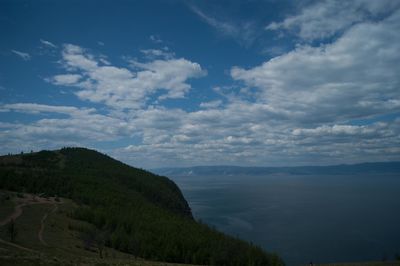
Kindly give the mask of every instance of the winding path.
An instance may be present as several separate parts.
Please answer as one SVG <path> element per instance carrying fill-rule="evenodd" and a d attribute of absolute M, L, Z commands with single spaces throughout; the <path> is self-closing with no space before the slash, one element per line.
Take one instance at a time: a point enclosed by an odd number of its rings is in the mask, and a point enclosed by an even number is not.
<path fill-rule="evenodd" d="M 0 243 L 1 243 L 11 246 L 27 251 L 34 252 L 38 252 L 32 249 L 28 248 L 27 248 L 17 244 L 7 241 L 4 240 L 0 238 Z"/>
<path fill-rule="evenodd" d="M 38 238 L 41 243 L 45 246 L 48 246 L 46 242 L 44 241 L 43 237 L 43 233 L 45 225 L 45 221 L 47 218 L 49 213 L 47 211 L 41 220 L 41 226 L 39 231 L 38 232 Z M 52 204 L 56 204 L 55 205 L 51 212 L 52 213 L 56 212 L 58 208 L 58 204 L 54 203 Z"/>
<path fill-rule="evenodd" d="M 7 224 L 13 220 L 17 219 L 22 213 L 22 207 L 26 206 L 27 204 L 25 203 L 21 203 L 23 204 L 16 205 L 15 208 L 14 212 L 0 222 L 0 226 L 3 226 Z"/>
<path fill-rule="evenodd" d="M 0 226 L 4 226 L 13 220 L 15 220 L 22 215 L 23 211 L 23 207 L 30 205 L 41 204 L 53 204 L 54 206 L 51 212 L 54 213 L 58 208 L 58 204 L 60 204 L 63 202 L 57 202 L 53 199 L 47 199 L 30 195 L 25 195 L 25 197 L 20 199 L 17 198 L 17 203 L 15 207 L 14 212 L 12 213 L 4 219 L 0 221 Z M 38 239 L 43 245 L 47 246 L 47 244 L 43 238 L 43 233 L 45 225 L 45 221 L 47 218 L 49 213 L 48 211 L 41 220 L 41 224 L 40 228 L 38 232 Z M 11 242 L 6 241 L 0 238 L 0 242 L 9 245 L 25 250 L 30 251 L 34 251 L 34 250 L 27 248 Z"/>

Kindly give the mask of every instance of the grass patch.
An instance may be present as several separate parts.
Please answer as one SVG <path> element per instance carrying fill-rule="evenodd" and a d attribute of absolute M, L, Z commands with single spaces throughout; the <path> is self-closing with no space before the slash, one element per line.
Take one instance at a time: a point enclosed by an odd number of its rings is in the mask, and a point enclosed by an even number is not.
<path fill-rule="evenodd" d="M 73 201 L 66 199 L 62 199 L 62 203 L 58 204 L 58 208 L 54 211 L 55 204 L 40 204 L 30 205 L 23 207 L 22 215 L 15 220 L 18 232 L 15 244 L 35 250 L 33 251 L 28 251 L 0 242 L 0 265 L 5 266 L 13 265 L 32 266 L 51 266 L 59 265 L 64 266 L 75 265 L 96 266 L 107 265 L 118 266 L 122 265 L 131 266 L 176 266 L 184 264 L 174 264 L 168 263 L 147 261 L 119 251 L 109 248 L 105 248 L 104 252 L 105 258 L 100 259 L 96 250 L 90 251 L 84 249 L 82 241 L 78 238 L 79 232 L 75 229 L 92 226 L 85 222 L 72 219 L 70 214 L 77 206 Z M 0 210 L 4 213 L 2 217 L 6 217 L 14 211 L 14 204 L 12 200 L 4 201 L 0 204 Z M 43 239 L 47 245 L 43 245 L 39 240 L 38 235 L 42 218 L 46 213 L 48 214 L 44 224 Z M 6 226 L 0 227 L 0 238 L 8 241 L 8 237 L 6 231 Z M 11 192 L 12 197 L 17 198 Z"/>
<path fill-rule="evenodd" d="M 23 207 L 23 211 L 22 215 L 15 220 L 17 231 L 16 244 L 19 244 L 29 248 L 36 249 L 40 249 L 43 247 L 39 241 L 38 236 L 38 232 L 40 228 L 41 220 L 44 214 L 50 210 L 52 206 L 49 204 L 39 204 L 37 205 L 31 205 Z M 5 230 L 2 230 L 2 238 L 7 240 L 7 236 L 3 236 L 6 234 Z"/>

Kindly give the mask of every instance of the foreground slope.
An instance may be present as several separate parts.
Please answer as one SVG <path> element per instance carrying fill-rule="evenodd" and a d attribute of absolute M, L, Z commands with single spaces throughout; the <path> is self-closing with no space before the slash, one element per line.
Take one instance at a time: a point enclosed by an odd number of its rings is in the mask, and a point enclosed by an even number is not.
<path fill-rule="evenodd" d="M 52 196 L 56 195 L 71 199 L 78 203 L 78 207 L 69 215 L 74 218 L 85 222 L 91 225 L 90 229 L 83 227 L 74 229 L 82 231 L 85 235 L 103 239 L 105 246 L 143 258 L 162 261 L 201 264 L 228 265 L 283 265 L 279 258 L 243 241 L 227 236 L 193 220 L 189 207 L 178 187 L 170 180 L 143 170 L 130 167 L 107 156 L 91 150 L 80 148 L 65 148 L 57 151 L 45 151 L 29 154 L 0 157 L 0 188 L 15 191 L 21 191 Z"/>
<path fill-rule="evenodd" d="M 39 265 L 43 266 L 58 265 L 86 265 L 88 266 L 93 265 L 156 266 L 176 266 L 184 264 L 168 264 L 164 262 L 158 262 L 141 259 L 129 254 L 120 252 L 114 249 L 105 246 L 102 251 L 103 259 L 98 256 L 98 248 L 94 245 L 85 247 L 85 243 L 81 238 L 81 232 L 73 229 L 85 226 L 89 226 L 89 224 L 74 219 L 68 214 L 78 207 L 73 201 L 63 198 L 43 197 L 26 193 L 19 193 L 8 191 L 0 190 L 0 265 L 4 266 L 13 265 L 21 265 L 32 266 Z M 8 226 L 3 226 L 10 222 L 11 218 L 15 219 L 14 223 L 17 230 L 16 238 L 11 243 L 8 232 Z"/>

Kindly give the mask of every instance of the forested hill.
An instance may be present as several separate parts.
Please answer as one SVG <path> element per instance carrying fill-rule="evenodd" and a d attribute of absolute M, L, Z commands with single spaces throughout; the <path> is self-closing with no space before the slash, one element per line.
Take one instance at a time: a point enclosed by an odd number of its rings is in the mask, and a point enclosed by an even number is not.
<path fill-rule="evenodd" d="M 0 165 L 3 167 L 15 167 L 24 172 L 19 184 L 14 181 L 8 185 L 10 189 L 24 187 L 30 192 L 37 193 L 45 191 L 51 194 L 56 194 L 75 199 L 85 203 L 90 201 L 90 193 L 87 197 L 81 190 L 88 188 L 94 188 L 98 190 L 105 189 L 104 193 L 108 194 L 109 190 L 113 189 L 117 191 L 121 188 L 126 188 L 131 189 L 145 199 L 158 206 L 191 217 L 191 211 L 181 192 L 174 182 L 165 177 L 158 176 L 144 170 L 131 167 L 108 156 L 95 151 L 83 148 L 65 148 L 58 151 L 44 151 L 22 155 L 6 156 L 0 157 Z"/>
<path fill-rule="evenodd" d="M 284 265 L 278 257 L 244 241 L 225 235 L 194 220 L 189 207 L 180 190 L 172 181 L 165 177 L 159 176 L 143 170 L 131 167 L 95 151 L 82 148 L 65 148 L 55 151 L 43 151 L 36 153 L 0 156 L 0 189 L 15 191 L 22 191 L 41 195 L 58 196 L 69 198 L 77 202 L 79 207 L 70 215 L 74 218 L 92 224 L 98 234 L 104 237 L 105 245 L 143 258 L 169 262 L 176 262 L 209 265 Z"/>

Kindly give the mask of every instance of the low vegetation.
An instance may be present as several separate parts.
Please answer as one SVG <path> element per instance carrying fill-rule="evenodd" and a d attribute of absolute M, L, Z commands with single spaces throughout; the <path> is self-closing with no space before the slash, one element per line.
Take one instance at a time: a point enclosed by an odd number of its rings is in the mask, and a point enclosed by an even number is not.
<path fill-rule="evenodd" d="M 0 226 L 0 265 L 4 266 L 19 265 L 33 266 L 38 265 L 43 266 L 58 265 L 84 265 L 88 266 L 113 265 L 136 266 L 140 265 L 147 266 L 177 266 L 182 264 L 172 264 L 141 259 L 129 254 L 120 252 L 114 249 L 107 247 L 103 247 L 101 259 L 95 247 L 85 248 L 83 240 L 79 237 L 81 232 L 74 229 L 90 226 L 88 223 L 73 219 L 70 214 L 78 207 L 75 203 L 67 199 L 63 199 L 58 202 L 53 198 L 48 199 L 35 195 L 18 193 L 24 198 L 17 197 L 16 192 L 4 191 L 0 191 L 0 194 L 9 196 L 9 200 L 0 203 L 0 212 L 7 208 L 7 202 L 15 203 L 15 206 L 23 203 L 22 211 L 14 221 L 14 226 L 20 232 L 16 237 L 13 242 L 9 242 L 7 225 Z M 2 222 L 15 214 L 16 208 L 14 212 L 8 213 L 4 216 L 0 216 L 0 222 Z M 39 238 L 39 231 L 44 235 Z"/>

